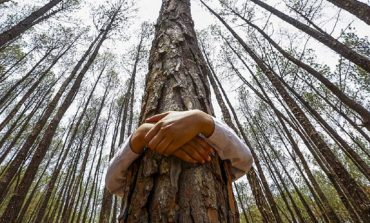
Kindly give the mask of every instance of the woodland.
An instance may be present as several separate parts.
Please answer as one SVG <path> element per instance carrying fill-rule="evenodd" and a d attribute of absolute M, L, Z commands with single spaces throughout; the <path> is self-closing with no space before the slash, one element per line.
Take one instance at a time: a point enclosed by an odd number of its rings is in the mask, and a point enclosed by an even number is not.
<path fill-rule="evenodd" d="M 0 0 L 0 223 L 109 222 L 184 222 L 303 223 L 370 222 L 370 0 L 108 0 L 37 0 L 33 1 L 11 0 Z M 148 150 L 132 164 L 126 174 L 123 198 L 112 195 L 105 187 L 105 170 L 118 148 L 147 117 L 169 110 L 180 111 L 198 108 L 221 119 L 236 132 L 252 152 L 254 163 L 252 169 L 237 181 L 232 181 L 229 163 L 216 156 L 207 164 L 191 165 L 174 157 L 165 157 Z M 146 20 L 143 5 L 155 16 Z"/>

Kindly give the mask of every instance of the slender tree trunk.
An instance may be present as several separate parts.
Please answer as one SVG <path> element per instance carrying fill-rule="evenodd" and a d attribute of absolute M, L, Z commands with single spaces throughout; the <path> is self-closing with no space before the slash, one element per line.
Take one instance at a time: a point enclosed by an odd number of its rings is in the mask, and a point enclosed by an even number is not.
<path fill-rule="evenodd" d="M 105 128 L 104 133 L 103 139 L 101 145 L 101 150 L 98 164 L 96 168 L 96 172 L 98 172 L 99 166 L 100 168 L 101 160 L 102 152 L 104 148 L 105 142 L 107 135 L 107 134 L 109 127 L 110 120 L 112 109 L 112 105 L 111 105 L 108 113 L 108 117 Z M 100 210 L 103 211 L 103 204 Z M 92 206 L 95 207 L 95 205 Z M 87 212 L 87 210 L 84 211 Z M 85 222 L 84 220 L 83 222 Z M 94 202 L 95 204 L 95 201 Z"/>
<path fill-rule="evenodd" d="M 29 149 L 35 142 L 37 138 L 40 133 L 57 105 L 65 90 L 69 84 L 76 75 L 78 71 L 90 53 L 95 44 L 99 40 L 100 34 L 92 43 L 89 48 L 78 62 L 71 73 L 63 83 L 59 89 L 57 93 L 53 98 L 48 104 L 43 115 L 42 116 L 32 129 L 32 131 L 28 137 L 13 161 L 11 162 L 9 170 L 2 177 L 0 181 L 0 195 L 3 195 L 4 191 L 4 187 L 5 189 L 14 176 L 15 172 L 17 171 L 20 166 L 20 164 L 27 154 L 27 152 Z"/>
<path fill-rule="evenodd" d="M 333 209 L 330 205 L 328 200 L 324 193 L 321 189 L 313 174 L 311 172 L 307 162 L 294 139 L 291 134 L 284 122 L 278 114 L 276 113 L 278 119 L 280 123 L 291 146 L 294 151 L 294 154 L 298 156 L 301 161 L 302 166 L 311 182 L 313 187 L 320 198 L 321 201 L 325 210 L 325 214 L 327 215 L 331 222 L 335 222 L 337 223 L 341 222 L 339 218 Z M 298 169 L 298 163 L 292 158 L 295 163 L 296 163 Z M 291 154 L 288 149 L 288 152 L 291 156 Z M 278 129 L 275 130 L 278 132 Z M 282 136 L 279 133 L 280 137 Z M 272 109 L 275 110 L 276 108 Z"/>
<path fill-rule="evenodd" d="M 246 208 L 244 207 L 244 203 L 241 197 L 241 195 L 238 188 L 237 184 L 233 183 L 235 184 L 233 184 L 237 194 L 237 198 L 239 202 L 242 209 L 242 212 L 246 222 L 249 223 L 246 211 Z"/>
<path fill-rule="evenodd" d="M 112 206 L 112 202 L 113 198 L 112 194 L 104 187 L 103 195 L 101 204 L 101 208 L 99 216 L 99 223 L 108 223 L 110 219 L 109 219 L 111 211 Z M 116 122 L 118 123 L 115 126 L 112 139 L 112 144 L 116 139 L 115 135 L 116 135 L 118 131 L 119 121 L 121 119 L 117 118 Z M 110 161 L 113 157 L 114 153 L 114 146 L 111 146 L 111 148 L 109 156 L 109 159 Z M 113 100 L 111 107 L 112 107 L 114 102 Z"/>
<path fill-rule="evenodd" d="M 14 134 L 18 127 L 19 129 L 27 119 L 28 115 L 24 115 L 28 111 L 33 111 L 33 109 L 37 109 L 41 106 L 42 102 L 36 93 L 30 99 L 25 105 L 24 108 L 13 123 L 8 127 L 6 132 L 2 135 L 2 137 L 0 141 L 0 147 L 1 149 L 6 142 L 8 142 L 9 144 L 8 138 L 13 134 Z M 3 149 L 1 152 L 1 157 L 6 153 Z M 2 163 L 4 159 L 0 158 L 0 164 Z M 40 97 L 45 96 L 46 98 L 46 94 L 42 95 Z M 42 90 L 38 93 L 42 94 Z M 34 106 L 33 108 L 31 107 Z"/>
<path fill-rule="evenodd" d="M 43 102 L 47 100 L 47 96 L 48 96 L 52 88 L 49 88 L 47 92 L 42 95 L 41 99 L 37 102 L 35 106 L 27 116 L 24 121 L 20 127 L 19 131 L 17 133 L 10 142 L 4 150 L 0 158 L 0 163 L 2 164 L 6 157 L 9 153 L 14 147 L 20 138 L 24 131 L 26 131 L 32 118 L 34 118 L 35 113 L 42 107 Z M 4 137 L 0 142 L 0 147 L 1 149 L 6 140 L 7 135 L 9 135 L 11 132 L 9 134 L 5 133 Z M 5 191 L 4 190 L 2 194 L 1 192 L 0 200 L 4 199 L 5 195 Z M 20 146 L 24 143 L 19 143 Z M 9 159 L 13 161 L 13 158 Z M 0 174 L 2 175 L 5 171 Z"/>
<path fill-rule="evenodd" d="M 305 32 L 316 39 L 330 48 L 350 61 L 351 61 L 369 73 L 370 73 L 370 59 L 356 52 L 326 33 L 322 33 L 304 24 L 285 14 L 265 3 L 259 0 L 250 0 L 253 2 L 263 8 L 267 10 L 288 23 Z"/>
<path fill-rule="evenodd" d="M 81 70 L 76 79 L 73 85 L 69 91 L 60 107 L 48 126 L 42 139 L 28 167 L 27 168 L 20 184 L 16 191 L 12 197 L 9 204 L 0 219 L 0 221 L 3 219 L 8 219 L 13 220 L 17 211 L 24 200 L 24 196 L 27 192 L 37 171 L 37 169 L 41 162 L 44 157 L 62 117 L 67 110 L 71 104 L 80 87 L 83 78 L 89 68 L 95 59 L 102 44 L 106 38 L 109 32 L 118 12 L 118 10 L 113 16 L 105 30 L 99 42 L 95 48 L 92 54 L 89 58 L 84 66 Z"/>
<path fill-rule="evenodd" d="M 279 155 L 274 147 L 271 143 L 269 139 L 265 134 L 263 130 L 258 123 L 260 122 L 256 119 L 256 124 L 260 131 L 267 145 L 273 153 L 275 158 L 277 159 L 286 175 L 290 181 L 293 186 L 296 193 L 301 201 L 301 202 L 306 210 L 312 222 L 314 222 L 318 223 L 318 221 L 307 203 L 298 187 L 296 185 L 294 181 L 289 173 L 286 169 L 285 165 L 282 162 L 279 156 Z M 261 153 L 264 153 L 267 158 L 268 158 L 267 162 L 270 162 L 276 171 L 280 171 L 279 170 L 275 165 L 275 161 L 271 160 L 269 153 L 265 152 L 265 149 L 261 149 Z M 262 145 L 261 148 L 263 148 Z M 308 186 L 310 186 L 309 183 Z"/>
<path fill-rule="evenodd" d="M 330 80 L 325 77 L 318 71 L 309 65 L 297 59 L 289 53 L 283 49 L 274 41 L 261 29 L 242 16 L 234 10 L 230 9 L 236 15 L 244 21 L 250 26 L 257 30 L 262 36 L 278 50 L 281 54 L 299 67 L 304 69 L 310 74 L 316 78 L 323 84 L 335 95 L 345 104 L 350 108 L 358 113 L 362 117 L 363 121 L 363 125 L 370 130 L 370 112 L 363 106 L 347 96 L 340 88 L 333 84 Z"/>
<path fill-rule="evenodd" d="M 368 4 L 355 0 L 326 0 L 328 1 L 340 8 L 344 9 L 349 12 L 351 13 L 369 25 L 370 25 L 370 7 Z"/>
<path fill-rule="evenodd" d="M 70 205 L 72 190 L 74 187 L 75 178 L 77 174 L 77 167 L 80 160 L 80 157 L 82 152 L 82 148 L 84 144 L 84 140 L 88 132 L 89 127 L 90 129 L 91 122 L 89 119 L 85 125 L 84 124 L 85 127 L 82 132 L 83 133 L 80 140 L 79 144 L 77 148 L 77 152 L 75 152 L 76 156 L 73 157 L 72 162 L 68 171 L 68 181 L 65 188 L 66 188 L 63 194 L 63 197 L 60 209 L 59 210 L 56 218 L 58 222 L 63 221 L 67 221 L 65 217 L 64 217 L 67 213 L 69 211 L 68 208 Z"/>
<path fill-rule="evenodd" d="M 65 150 L 64 154 L 61 160 L 58 164 L 55 170 L 54 170 L 49 182 L 48 183 L 45 195 L 43 199 L 43 201 L 38 211 L 38 213 L 35 222 L 42 222 L 42 219 L 45 214 L 45 211 L 56 182 L 59 174 L 63 166 L 68 154 L 69 150 Z M 90 101 L 92 97 L 98 83 L 105 69 L 105 66 L 100 73 L 87 99 L 84 107 L 80 115 L 69 140 L 69 142 L 67 148 L 71 148 L 75 138 L 76 138 L 77 132 L 82 121 L 84 117 Z"/>
<path fill-rule="evenodd" d="M 63 0 L 52 0 L 39 9 L 31 13 L 30 15 L 8 30 L 0 34 L 0 47 L 4 46 L 6 43 L 14 39 L 23 33 L 34 25 L 35 25 L 35 21 L 41 22 L 43 20 L 38 20 L 41 16 L 42 16 L 52 8 L 62 1 Z"/>
<path fill-rule="evenodd" d="M 22 83 L 23 82 L 31 76 L 35 70 L 51 53 L 54 49 L 49 49 L 39 61 L 32 67 L 30 71 L 29 71 L 21 78 L 15 83 L 5 92 L 4 93 L 0 99 L 0 107 L 2 107 L 9 98 L 10 96 L 14 95 L 13 92 L 16 88 L 20 86 Z"/>
<path fill-rule="evenodd" d="M 258 85 L 264 94 L 259 93 L 240 73 L 233 64 L 230 59 L 228 61 L 232 67 L 232 68 L 245 84 L 250 88 L 251 88 L 256 95 L 273 109 L 279 117 L 281 117 L 286 122 L 297 132 L 320 166 L 324 171 L 332 183 L 334 187 L 337 191 L 341 200 L 347 209 L 350 216 L 355 222 L 360 221 L 358 216 L 356 212 L 348 201 L 346 196 L 338 184 L 339 180 L 330 167 L 326 166 L 321 156 L 318 155 L 314 149 L 314 146 L 310 144 L 304 135 L 302 130 L 298 129 L 289 119 L 278 110 L 276 108 L 265 92 L 264 93 L 263 88 L 256 78 L 253 73 L 249 67 L 235 50 L 229 43 L 225 37 L 224 39 L 227 44 L 239 58 L 252 75 L 256 81 Z M 290 115 L 289 111 L 286 109 L 288 114 Z M 296 118 L 291 117 L 293 121 Z"/>
<path fill-rule="evenodd" d="M 185 163 L 173 157 L 163 157 L 148 151 L 144 154 L 143 159 L 139 159 L 132 165 L 128 171 L 134 174 L 132 187 L 128 186 L 128 206 L 120 220 L 124 222 L 238 222 L 239 218 L 231 186 L 231 173 L 222 167 L 219 158 L 215 157 L 210 163 L 203 165 L 194 165 Z M 190 0 L 164 0 L 156 28 L 156 36 L 152 46 L 149 65 L 149 73 L 146 79 L 146 87 L 142 105 L 141 122 L 151 115 L 168 110 L 177 110 L 200 109 L 212 115 L 209 87 L 206 78 L 208 70 L 198 47 L 190 12 Z"/>
<path fill-rule="evenodd" d="M 66 52 L 71 48 L 73 44 L 72 43 L 69 47 L 60 53 L 52 62 L 48 68 L 44 71 L 42 73 L 40 76 L 27 91 L 17 103 L 9 113 L 6 117 L 0 124 L 0 131 L 6 126 L 11 119 L 12 119 L 19 109 L 23 104 L 29 97 L 40 84 L 44 78 L 50 71 L 53 67 Z"/>
<path fill-rule="evenodd" d="M 259 206 L 264 210 L 260 210 L 262 215 L 268 213 L 264 218 L 269 222 L 275 221 L 278 222 L 283 222 L 278 211 L 277 206 L 273 198 L 273 196 L 263 172 L 257 156 L 254 151 L 253 147 L 247 138 L 232 106 L 220 82 L 217 77 L 212 65 L 208 58 L 207 54 L 203 45 L 202 46 L 202 50 L 209 68 L 210 68 L 210 74 L 208 77 L 213 88 L 219 105 L 220 105 L 223 116 L 226 124 L 227 124 L 236 132 L 240 132 L 243 138 L 247 145 L 251 150 L 255 165 L 256 165 L 265 192 L 268 203 L 263 203 Z M 236 128 L 231 119 L 231 116 L 226 105 L 223 100 L 222 95 L 223 95 L 234 116 L 234 118 L 237 124 L 238 128 Z M 253 181 L 257 181 L 257 179 L 253 179 Z M 256 190 L 256 189 L 252 187 L 252 190 Z M 272 211 L 269 213 L 267 212 Z M 261 200 L 264 201 L 264 199 Z"/>
<path fill-rule="evenodd" d="M 359 126 L 359 125 L 354 122 L 351 118 L 340 109 L 331 102 L 324 96 L 310 83 L 302 78 L 301 78 L 319 97 L 323 100 L 334 110 L 339 114 L 355 129 L 370 143 L 370 136 L 363 131 Z"/>
<path fill-rule="evenodd" d="M 35 50 L 39 47 L 37 46 L 34 47 L 26 53 L 15 63 L 11 66 L 5 71 L 3 72 L 5 73 L 1 73 L 0 78 L 0 83 L 6 80 L 8 76 L 10 75 L 6 76 L 13 68 L 18 67 L 20 66 L 16 66 L 21 62 L 29 55 Z"/>
<path fill-rule="evenodd" d="M 61 142 L 61 140 L 55 147 L 50 156 L 51 157 L 46 163 L 41 173 L 38 177 L 38 179 L 34 186 L 32 190 L 29 194 L 27 200 L 24 205 L 23 205 L 21 210 L 20 213 L 17 218 L 17 222 L 21 222 L 25 221 L 23 219 L 31 203 L 31 201 L 35 201 L 35 197 L 34 196 L 36 192 L 37 189 L 39 189 L 39 185 L 44 176 L 44 175 L 46 171 L 49 167 L 50 163 L 53 159 L 52 158 L 57 151 L 57 148 L 60 146 Z M 68 131 L 67 133 L 67 137 L 69 135 L 70 131 Z M 38 203 L 40 202 L 39 200 Z"/>
<path fill-rule="evenodd" d="M 370 180 L 370 168 L 366 163 L 348 144 L 343 138 L 339 136 L 339 135 L 320 115 L 317 111 L 310 106 L 308 102 L 307 102 L 291 87 L 281 78 L 279 77 L 280 80 L 285 86 L 307 109 L 318 121 L 336 141 L 342 150 L 353 162 L 360 172 L 362 172 L 367 179 Z"/>
<path fill-rule="evenodd" d="M 369 199 L 363 190 L 351 176 L 345 168 L 339 161 L 315 128 L 299 106 L 298 105 L 283 86 L 276 74 L 266 66 L 262 60 L 258 57 L 252 49 L 247 46 L 247 45 L 223 19 L 211 9 L 207 6 L 210 11 L 216 16 L 238 41 L 244 49 L 253 59 L 272 84 L 276 89 L 287 104 L 292 113 L 308 133 L 310 137 L 315 144 L 320 154 L 322 154 L 328 164 L 331 165 L 339 179 L 339 183 L 343 189 L 347 192 L 353 203 L 358 209 L 363 220 L 370 218 L 370 203 Z"/>

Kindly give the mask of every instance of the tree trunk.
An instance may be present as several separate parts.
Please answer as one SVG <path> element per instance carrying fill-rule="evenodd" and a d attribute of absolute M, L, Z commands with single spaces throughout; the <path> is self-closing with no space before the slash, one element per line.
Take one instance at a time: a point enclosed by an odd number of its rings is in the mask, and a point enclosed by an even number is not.
<path fill-rule="evenodd" d="M 51 63 L 49 67 L 45 70 L 44 70 L 40 76 L 27 91 L 12 109 L 8 114 L 4 120 L 0 123 L 0 131 L 6 126 L 8 122 L 12 119 L 19 109 L 23 104 L 29 97 L 39 85 L 42 81 L 47 75 L 53 67 L 59 60 L 72 46 L 75 41 L 73 41 L 73 43 L 58 55 Z"/>
<path fill-rule="evenodd" d="M 314 108 L 312 108 L 308 102 L 304 100 L 302 96 L 301 96 L 291 87 L 280 77 L 279 78 L 280 80 L 285 86 L 307 109 L 318 121 L 326 130 L 332 137 L 345 154 L 351 159 L 354 164 L 365 177 L 369 180 L 370 180 L 370 168 L 366 163 L 360 156 L 357 152 L 353 150 L 350 146 L 321 116 Z"/>
<path fill-rule="evenodd" d="M 370 59 L 356 52 L 326 33 L 322 33 L 298 21 L 291 17 L 290 17 L 276 9 L 265 3 L 259 0 L 250 0 L 253 2 L 263 8 L 267 10 L 288 23 L 305 32 L 316 39 L 330 48 L 350 61 L 351 61 L 369 73 L 370 73 Z"/>
<path fill-rule="evenodd" d="M 334 187 L 337 191 L 341 200 L 347 209 L 351 217 L 355 222 L 360 221 L 358 217 L 350 203 L 348 202 L 347 197 L 342 190 L 338 184 L 337 176 L 335 176 L 333 170 L 325 165 L 327 163 L 324 163 L 322 157 L 318 155 L 312 146 L 308 141 L 304 135 L 302 130 L 298 129 L 296 125 L 295 125 L 284 115 L 278 110 L 277 110 L 275 106 L 264 91 L 261 85 L 255 77 L 256 82 L 262 91 L 264 95 L 263 95 L 254 88 L 240 73 L 234 66 L 229 58 L 229 62 L 233 69 L 243 82 L 251 88 L 256 95 L 273 109 L 275 113 L 291 126 L 299 135 L 302 139 L 304 143 L 310 151 L 319 165 L 324 171 L 332 183 Z M 249 67 L 227 40 L 227 39 L 223 37 L 227 44 L 238 57 L 253 76 L 255 75 L 252 72 Z M 287 111 L 289 116 L 291 114 Z M 301 213 L 297 213 L 298 216 Z"/>
<path fill-rule="evenodd" d="M 355 123 L 346 113 L 329 101 L 327 97 L 326 97 L 316 89 L 313 85 L 303 78 L 301 78 L 319 97 L 323 100 L 334 110 L 339 114 L 346 120 L 350 123 L 352 127 L 358 131 L 362 136 L 362 137 L 370 143 L 370 136 L 361 129 L 358 124 Z M 364 153 L 368 153 L 367 151 Z"/>
<path fill-rule="evenodd" d="M 24 199 L 24 196 L 28 191 L 34 177 L 37 171 L 37 169 L 45 155 L 48 148 L 51 142 L 56 130 L 64 114 L 72 103 L 74 98 L 78 91 L 80 87 L 83 78 L 87 71 L 90 67 L 95 59 L 102 44 L 106 38 L 111 28 L 116 16 L 118 12 L 118 10 L 112 17 L 101 38 L 94 50 L 92 54 L 87 61 L 76 78 L 72 86 L 58 110 L 45 131 L 45 132 L 28 167 L 27 168 L 20 184 L 16 191 L 11 198 L 10 203 L 9 203 L 0 220 L 10 219 L 12 221 Z"/>
<path fill-rule="evenodd" d="M 40 46 L 34 46 L 33 48 L 26 53 L 18 60 L 6 70 L 2 73 L 0 75 L 0 82 L 2 82 L 6 80 L 11 74 L 11 73 L 7 76 L 6 76 L 13 68 L 18 67 L 20 66 L 16 66 L 20 63 L 29 55 Z"/>
<path fill-rule="evenodd" d="M 14 95 L 13 92 L 16 88 L 20 86 L 22 83 L 23 82 L 31 76 L 35 70 L 51 53 L 55 48 L 51 48 L 53 49 L 48 49 L 44 55 L 31 69 L 31 70 L 26 73 L 26 75 L 21 78 L 15 83 L 5 92 L 4 93 L 0 99 L 0 107 L 2 107 L 5 103 L 6 101 L 9 97 Z M 26 87 L 28 84 L 30 83 L 26 83 Z"/>
<path fill-rule="evenodd" d="M 68 147 L 67 145 L 68 150 L 65 150 L 65 151 L 61 160 L 57 165 L 53 172 L 52 177 L 51 175 L 50 180 L 47 185 L 45 195 L 43 198 L 40 208 L 38 209 L 38 213 L 35 222 L 42 222 L 42 219 L 45 214 L 45 210 L 47 206 L 48 202 L 53 190 L 54 190 L 54 186 L 61 170 L 67 157 L 69 151 L 72 146 L 73 143 L 75 138 L 76 138 L 77 132 L 85 114 L 96 87 L 103 73 L 104 69 L 100 72 L 100 73 L 88 97 L 85 105 L 80 115 L 69 140 Z"/>
<path fill-rule="evenodd" d="M 76 75 L 78 71 L 81 67 L 84 62 L 99 39 L 100 35 L 91 43 L 88 49 L 76 65 L 69 76 L 66 78 L 56 94 L 53 98 L 48 104 L 42 116 L 33 127 L 31 132 L 27 138 L 25 143 L 22 146 L 20 150 L 17 154 L 15 158 L 11 163 L 11 167 L 2 177 L 0 181 L 0 195 L 4 195 L 4 188 L 6 188 L 14 176 L 15 172 L 17 171 L 20 166 L 20 164 L 27 154 L 29 149 L 35 142 L 37 138 L 40 133 L 57 105 L 65 90 L 69 84 Z"/>
<path fill-rule="evenodd" d="M 209 67 L 211 72 L 208 77 L 213 88 L 219 105 L 221 109 L 226 125 L 227 124 L 236 132 L 241 134 L 245 142 L 250 149 L 254 160 L 254 162 L 257 168 L 259 177 L 264 189 L 263 190 L 265 193 L 268 204 L 265 199 L 260 199 L 255 196 L 255 200 L 261 202 L 258 206 L 259 210 L 263 217 L 266 221 L 271 222 L 283 222 L 280 215 L 275 201 L 274 201 L 272 193 L 267 182 L 267 180 L 264 174 L 258 158 L 256 154 L 252 145 L 247 137 L 241 124 L 232 105 L 229 100 L 226 93 L 223 88 L 210 62 L 206 52 L 203 45 L 202 46 L 203 52 L 205 56 L 206 61 Z M 253 184 L 252 181 L 259 181 L 256 179 L 250 179 L 255 175 L 250 175 L 248 178 L 251 185 L 252 191 L 254 195 L 264 195 L 257 192 L 263 188 L 257 189 L 252 186 L 261 186 L 258 184 Z M 224 96 L 227 103 L 231 111 L 234 116 L 235 122 L 237 123 L 238 129 L 236 128 L 231 119 L 231 116 L 226 105 L 223 100 L 222 95 Z"/>
<path fill-rule="evenodd" d="M 173 157 L 163 157 L 149 151 L 144 154 L 143 159 L 138 159 L 126 174 L 132 173 L 134 183 L 124 188 L 127 192 L 125 196 L 128 206 L 124 208 L 121 222 L 239 222 L 239 218 L 235 200 L 232 192 L 230 172 L 224 168 L 218 157 L 213 158 L 210 163 L 203 165 L 194 165 L 185 163 Z M 146 79 L 146 85 L 141 114 L 141 122 L 151 115 L 170 110 L 177 110 L 200 109 L 212 115 L 209 87 L 206 78 L 208 70 L 198 47 L 190 11 L 190 0 L 164 0 L 156 28 L 156 35 L 150 55 L 149 68 L 149 73 Z"/>
<path fill-rule="evenodd" d="M 326 0 L 328 1 L 340 8 L 344 9 L 349 12 L 351 13 L 369 25 L 370 25 L 370 6 L 365 3 L 355 0 Z"/>
<path fill-rule="evenodd" d="M 330 80 L 325 77 L 318 71 L 309 65 L 299 60 L 294 57 L 289 53 L 283 49 L 274 41 L 261 29 L 255 25 L 235 11 L 231 9 L 235 15 L 236 15 L 244 21 L 250 26 L 257 30 L 262 36 L 278 50 L 281 54 L 292 62 L 299 67 L 302 68 L 317 79 L 323 84 L 335 95 L 345 104 L 350 108 L 358 113 L 362 117 L 363 121 L 363 125 L 370 130 L 370 112 L 363 106 L 347 96 L 340 88 L 333 84 Z"/>
<path fill-rule="evenodd" d="M 320 198 L 321 201 L 325 210 L 325 213 L 332 223 L 339 223 L 340 221 L 339 217 L 337 215 L 333 209 L 330 205 L 329 202 L 324 193 L 321 189 L 319 185 L 309 167 L 307 162 L 294 139 L 284 122 L 278 114 L 276 113 L 277 117 L 290 144 L 295 153 L 299 158 L 301 161 L 302 166 L 311 182 L 313 187 Z M 298 163 L 292 158 L 293 160 L 297 166 L 297 168 L 299 168 Z M 292 156 L 288 149 L 287 148 L 288 153 Z M 281 137 L 280 133 L 279 136 Z M 276 131 L 278 131 L 277 128 Z M 282 137 L 281 140 L 283 140 Z M 274 110 L 276 109 L 275 107 Z"/>
<path fill-rule="evenodd" d="M 342 164 L 339 161 L 315 128 L 302 110 L 289 94 L 275 73 L 265 65 L 265 64 L 255 53 L 220 16 L 207 6 L 210 11 L 216 16 L 238 41 L 244 49 L 256 63 L 275 88 L 279 93 L 290 109 L 295 117 L 309 134 L 311 139 L 315 144 L 320 154 L 324 157 L 326 162 L 332 167 L 339 180 L 339 184 L 348 194 L 351 201 L 358 209 L 363 220 L 370 219 L 370 201 L 366 194 L 356 181 L 352 177 Z"/>
<path fill-rule="evenodd" d="M 0 34 L 0 48 L 6 44 L 8 42 L 14 39 L 23 33 L 34 25 L 35 25 L 35 21 L 41 22 L 43 20 L 37 20 L 41 17 L 52 8 L 56 5 L 62 1 L 63 0 L 52 0 L 39 9 L 31 13 L 30 15 L 8 30 Z"/>

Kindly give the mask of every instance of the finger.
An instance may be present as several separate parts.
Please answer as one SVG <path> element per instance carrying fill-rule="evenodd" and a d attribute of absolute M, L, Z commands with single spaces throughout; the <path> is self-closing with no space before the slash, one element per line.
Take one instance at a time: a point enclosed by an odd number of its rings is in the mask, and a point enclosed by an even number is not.
<path fill-rule="evenodd" d="M 162 124 L 161 123 L 157 123 L 156 125 L 147 132 L 144 138 L 144 140 L 147 141 L 145 142 L 149 144 L 149 142 L 154 138 L 152 137 L 156 136 L 161 129 Z"/>
<path fill-rule="evenodd" d="M 182 149 L 184 151 L 190 156 L 194 159 L 203 164 L 206 162 L 207 158 L 203 158 L 203 157 L 197 150 L 197 148 L 192 146 L 193 145 L 187 144 L 183 146 Z"/>
<path fill-rule="evenodd" d="M 150 117 L 145 120 L 145 122 L 157 122 L 169 114 L 171 112 L 167 112 L 159 114 L 158 114 Z"/>
<path fill-rule="evenodd" d="M 209 154 L 208 150 L 204 148 L 194 140 L 192 141 L 191 141 L 187 144 L 186 145 L 192 148 L 189 148 L 189 151 L 192 151 L 192 153 L 196 153 L 196 155 L 199 155 L 203 161 L 208 160 L 208 154 Z"/>
<path fill-rule="evenodd" d="M 163 139 L 164 141 L 165 136 L 164 134 L 160 134 L 162 133 L 160 132 L 154 136 L 150 141 L 148 144 L 148 147 L 156 152 L 158 152 L 158 146 Z"/>
<path fill-rule="evenodd" d="M 193 163 L 193 164 L 197 163 L 197 160 L 194 159 L 181 149 L 177 150 L 176 150 L 173 155 L 182 160 L 189 163 Z"/>
<path fill-rule="evenodd" d="M 172 141 L 171 139 L 171 143 L 167 146 L 166 151 L 163 152 L 167 154 L 171 154 L 173 153 L 177 150 L 181 148 L 181 146 L 178 146 L 173 139 Z"/>
<path fill-rule="evenodd" d="M 167 151 L 167 149 L 170 144 L 172 140 L 165 137 L 164 137 L 162 141 L 158 144 L 157 148 L 157 152 L 163 155 L 168 156 L 168 155 L 172 155 L 173 154 L 169 154 Z"/>
<path fill-rule="evenodd" d="M 197 148 L 197 150 L 202 156 L 205 160 L 210 161 L 210 157 L 209 154 L 212 153 L 212 148 L 204 139 L 200 138 L 195 138 L 189 143 L 193 145 L 193 147 Z"/>
<path fill-rule="evenodd" d="M 198 136 L 197 136 L 195 137 L 194 138 L 194 142 L 195 142 L 203 148 L 210 151 L 212 150 L 212 147 L 208 144 L 206 140 Z"/>

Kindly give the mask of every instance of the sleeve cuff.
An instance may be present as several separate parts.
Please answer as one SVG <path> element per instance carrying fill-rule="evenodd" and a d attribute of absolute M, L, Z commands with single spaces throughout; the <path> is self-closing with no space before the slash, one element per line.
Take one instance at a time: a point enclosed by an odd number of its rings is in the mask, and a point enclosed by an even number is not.
<path fill-rule="evenodd" d="M 213 117 L 215 127 L 213 132 L 211 136 L 206 139 L 214 148 L 217 152 L 221 159 L 227 159 L 231 161 L 233 173 L 236 179 L 242 176 L 249 171 L 252 165 L 253 161 L 251 151 L 247 147 L 242 141 L 230 127 L 224 123 Z"/>
<path fill-rule="evenodd" d="M 224 130 L 229 128 L 230 127 L 216 119 L 215 117 L 212 117 L 214 122 L 214 130 L 211 136 L 207 138 L 210 143 L 214 144 L 218 148 L 218 152 L 221 153 L 222 153 L 222 149 L 226 147 L 229 144 L 228 139 L 230 138 L 230 134 L 229 134 Z"/>
<path fill-rule="evenodd" d="M 119 196 L 123 196 L 123 189 L 125 177 L 125 172 L 128 168 L 133 162 L 135 160 L 141 155 L 134 152 L 133 152 L 130 146 L 130 140 L 128 140 L 132 137 L 129 137 L 119 148 L 119 149 L 113 158 L 110 162 L 107 169 L 105 181 L 106 187 L 110 192 Z"/>

